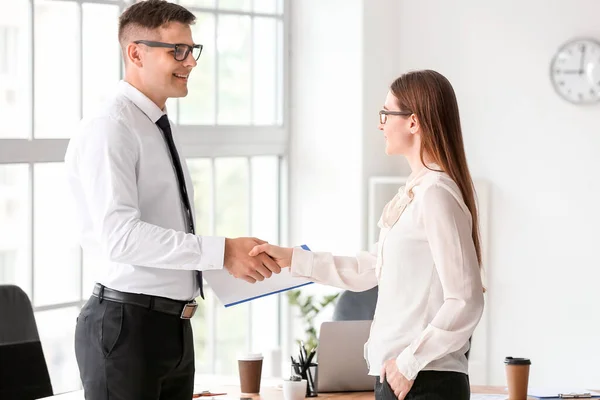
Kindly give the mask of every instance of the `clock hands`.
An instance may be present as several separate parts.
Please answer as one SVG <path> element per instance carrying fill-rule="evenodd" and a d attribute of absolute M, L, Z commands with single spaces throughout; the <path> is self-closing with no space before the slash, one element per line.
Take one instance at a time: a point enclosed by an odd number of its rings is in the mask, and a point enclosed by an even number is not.
<path fill-rule="evenodd" d="M 584 64 L 585 52 L 586 48 L 585 44 L 582 44 L 581 49 L 581 55 L 580 64 L 579 75 L 583 75 L 584 71 Z"/>
<path fill-rule="evenodd" d="M 571 69 L 572 70 L 557 70 L 557 73 L 568 74 L 576 74 L 582 76 L 585 72 L 584 68 L 585 66 L 585 61 L 586 45 L 582 44 L 580 48 L 581 50 L 580 64 L 579 69 L 575 70 Z"/>

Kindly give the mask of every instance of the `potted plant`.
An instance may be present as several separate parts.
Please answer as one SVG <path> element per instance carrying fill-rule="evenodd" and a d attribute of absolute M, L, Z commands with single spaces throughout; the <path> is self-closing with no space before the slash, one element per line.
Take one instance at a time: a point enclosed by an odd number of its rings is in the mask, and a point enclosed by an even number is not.
<path fill-rule="evenodd" d="M 305 338 L 296 340 L 297 344 L 303 341 L 306 350 L 309 354 L 314 349 L 316 349 L 318 343 L 317 332 L 314 323 L 315 319 L 323 309 L 327 308 L 331 304 L 335 305 L 340 293 L 336 293 L 332 295 L 326 295 L 320 300 L 313 295 L 302 296 L 301 290 L 296 289 L 296 290 L 287 291 L 288 301 L 291 306 L 298 308 L 300 316 L 304 325 Z"/>

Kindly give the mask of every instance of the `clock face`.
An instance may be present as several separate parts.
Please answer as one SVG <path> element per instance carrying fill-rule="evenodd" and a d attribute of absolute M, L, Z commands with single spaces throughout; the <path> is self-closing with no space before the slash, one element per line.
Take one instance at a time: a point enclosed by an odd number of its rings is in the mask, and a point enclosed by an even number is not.
<path fill-rule="evenodd" d="M 567 43 L 560 48 L 552 61 L 550 74 L 552 82 L 557 93 L 567 101 L 578 104 L 600 102 L 600 42 L 590 39 L 577 39 Z"/>

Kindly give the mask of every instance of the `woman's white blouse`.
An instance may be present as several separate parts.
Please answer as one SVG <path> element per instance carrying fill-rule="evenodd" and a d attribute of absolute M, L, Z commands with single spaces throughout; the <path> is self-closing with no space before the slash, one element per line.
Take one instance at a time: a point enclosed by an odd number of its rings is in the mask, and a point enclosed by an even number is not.
<path fill-rule="evenodd" d="M 447 174 L 424 168 L 412 174 L 407 183 L 385 207 L 379 222 L 380 234 L 376 254 L 361 252 L 355 257 L 340 257 L 324 252 L 316 252 L 294 249 L 291 268 L 294 275 L 307 277 L 316 282 L 354 291 L 365 291 L 379 284 L 379 295 L 369 339 L 365 346 L 365 358 L 369 366 L 370 375 L 379 375 L 385 360 L 395 359 L 401 373 L 408 379 L 415 379 L 420 370 L 468 372 L 468 364 L 465 354 L 469 348 L 469 340 L 482 315 L 484 304 L 481 276 L 472 235 L 472 217 L 463 200 L 458 186 Z"/>

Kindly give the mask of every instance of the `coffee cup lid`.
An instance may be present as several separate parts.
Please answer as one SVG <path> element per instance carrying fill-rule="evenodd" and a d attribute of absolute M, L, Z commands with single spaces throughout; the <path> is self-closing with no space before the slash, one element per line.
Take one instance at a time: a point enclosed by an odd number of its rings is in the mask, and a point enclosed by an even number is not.
<path fill-rule="evenodd" d="M 245 361 L 250 361 L 261 360 L 264 358 L 263 357 L 262 353 L 244 353 L 246 354 L 242 354 L 238 355 L 238 360 Z"/>
<path fill-rule="evenodd" d="M 526 358 L 522 358 L 506 357 L 504 362 L 508 365 L 530 365 L 531 363 L 530 359 Z"/>

